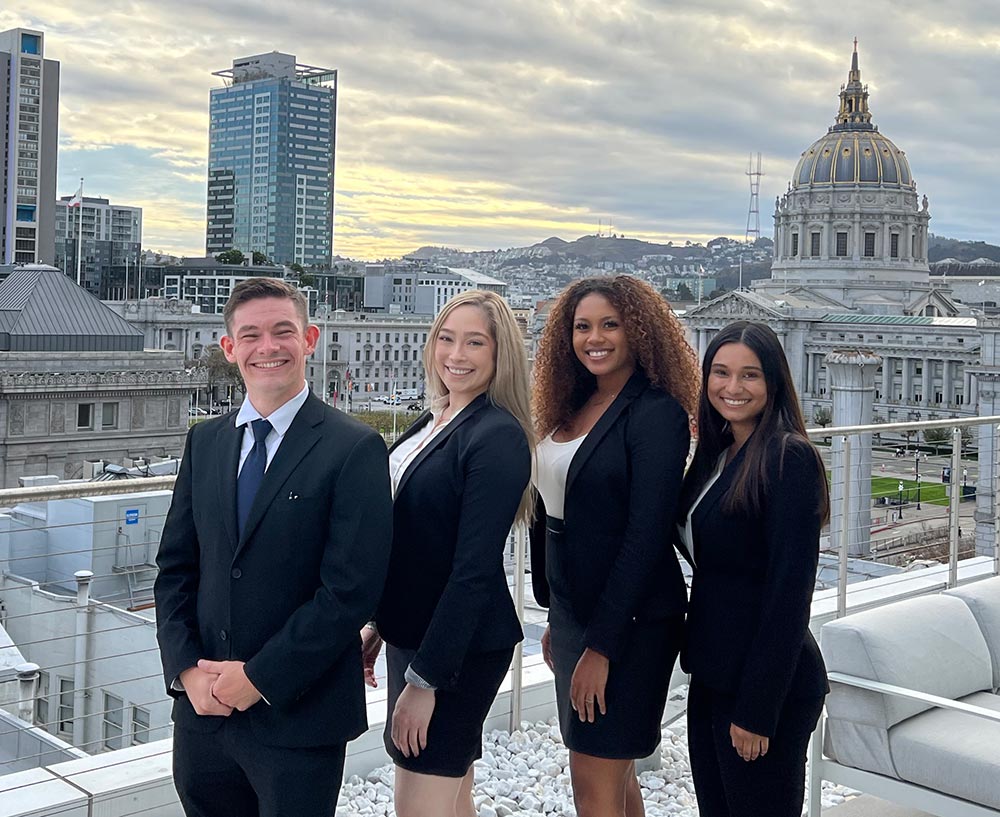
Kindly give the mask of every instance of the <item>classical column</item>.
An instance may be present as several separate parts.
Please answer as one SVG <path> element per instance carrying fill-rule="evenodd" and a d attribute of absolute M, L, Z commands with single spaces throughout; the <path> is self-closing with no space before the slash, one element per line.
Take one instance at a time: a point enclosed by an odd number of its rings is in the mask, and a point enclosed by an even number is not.
<path fill-rule="evenodd" d="M 934 361 L 929 358 L 925 358 L 922 364 L 922 403 L 929 406 L 933 404 L 932 397 L 932 390 L 933 384 L 932 373 L 932 369 Z"/>
<path fill-rule="evenodd" d="M 882 400 L 885 402 L 896 399 L 893 393 L 894 367 L 894 358 L 886 356 L 882 360 Z"/>
<path fill-rule="evenodd" d="M 976 555 L 981 556 L 994 556 L 996 543 L 997 488 L 1000 475 L 998 440 L 999 430 L 992 423 L 978 426 L 978 470 L 975 518 L 976 528 Z M 982 365 L 971 370 L 978 388 L 978 416 L 991 416 L 1000 414 L 1000 316 L 981 316 L 977 316 L 977 326 L 982 336 L 981 353 Z"/>
<path fill-rule="evenodd" d="M 810 396 L 814 394 L 815 384 L 815 355 L 810 352 L 805 353 L 806 365 L 806 374 L 803 389 L 803 393 Z"/>
<path fill-rule="evenodd" d="M 902 360 L 902 397 L 903 401 L 913 401 L 912 377 L 913 373 L 912 359 L 905 356 Z"/>
<path fill-rule="evenodd" d="M 707 347 L 707 330 L 703 329 L 697 329 L 697 336 L 698 356 L 699 360 L 703 360 L 705 351 Z"/>
<path fill-rule="evenodd" d="M 843 442 L 840 435 L 834 435 L 832 448 L 831 509 L 831 545 L 838 548 L 845 524 L 847 528 L 848 556 L 867 556 L 870 551 L 872 444 L 871 434 L 850 435 L 851 449 L 851 468 L 845 475 L 843 464 Z M 865 425 L 872 424 L 875 374 L 882 359 L 872 352 L 857 350 L 833 351 L 824 358 L 829 373 L 833 407 L 833 426 Z M 846 482 L 850 482 L 850 498 L 845 507 L 844 489 Z"/>
<path fill-rule="evenodd" d="M 954 401 L 953 365 L 951 360 L 945 359 L 942 363 L 942 398 L 943 402 L 946 406 L 950 406 Z"/>

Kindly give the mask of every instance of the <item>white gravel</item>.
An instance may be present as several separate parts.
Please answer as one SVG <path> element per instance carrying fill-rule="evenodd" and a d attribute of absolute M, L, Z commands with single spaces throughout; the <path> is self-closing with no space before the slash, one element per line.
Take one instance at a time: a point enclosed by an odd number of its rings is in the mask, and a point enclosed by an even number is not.
<path fill-rule="evenodd" d="M 511 734 L 500 730 L 485 734 L 483 758 L 475 763 L 474 801 L 480 817 L 575 817 L 569 776 L 568 751 L 563 744 L 557 723 L 556 718 L 533 725 L 522 721 L 521 729 Z M 661 746 L 662 766 L 659 770 L 642 772 L 640 779 L 648 817 L 697 817 L 698 811 L 691 775 L 686 742 L 686 727 L 682 718 L 664 729 Z M 395 815 L 392 803 L 393 766 L 387 765 L 371 771 L 364 779 L 354 776 L 345 782 L 336 817 Z M 822 798 L 824 808 L 837 805 L 858 794 L 851 790 L 825 783 Z"/>

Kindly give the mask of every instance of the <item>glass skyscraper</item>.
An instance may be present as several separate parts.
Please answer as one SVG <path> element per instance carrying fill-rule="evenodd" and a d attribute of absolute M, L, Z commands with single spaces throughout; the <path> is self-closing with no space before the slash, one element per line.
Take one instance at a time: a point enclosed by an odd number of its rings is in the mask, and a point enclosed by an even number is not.
<path fill-rule="evenodd" d="M 235 60 L 231 69 L 214 73 L 226 80 L 226 86 L 211 90 L 206 248 L 209 255 L 236 248 L 249 257 L 255 250 L 276 263 L 329 266 L 332 259 L 337 95 L 337 71 L 298 64 L 295 56 L 274 52 Z"/>

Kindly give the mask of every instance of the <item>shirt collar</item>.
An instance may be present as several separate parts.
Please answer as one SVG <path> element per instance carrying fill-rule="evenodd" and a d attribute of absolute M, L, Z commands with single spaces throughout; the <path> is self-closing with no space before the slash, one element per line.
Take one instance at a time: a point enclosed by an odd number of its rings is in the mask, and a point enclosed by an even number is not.
<path fill-rule="evenodd" d="M 309 394 L 308 385 L 304 383 L 301 391 L 273 412 L 266 418 L 271 424 L 275 432 L 280 436 L 284 436 L 299 410 L 305 402 Z M 238 412 L 235 423 L 236 427 L 244 426 L 256 419 L 263 417 L 253 406 L 248 395 L 242 404 Z"/>

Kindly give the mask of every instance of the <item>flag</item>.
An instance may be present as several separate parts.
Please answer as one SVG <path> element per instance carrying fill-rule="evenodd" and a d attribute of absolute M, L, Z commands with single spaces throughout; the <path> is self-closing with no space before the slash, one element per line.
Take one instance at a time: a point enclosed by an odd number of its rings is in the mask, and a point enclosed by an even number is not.
<path fill-rule="evenodd" d="M 82 186 L 82 182 L 80 186 L 68 203 L 68 207 L 78 207 L 82 205 L 83 197 Z"/>

